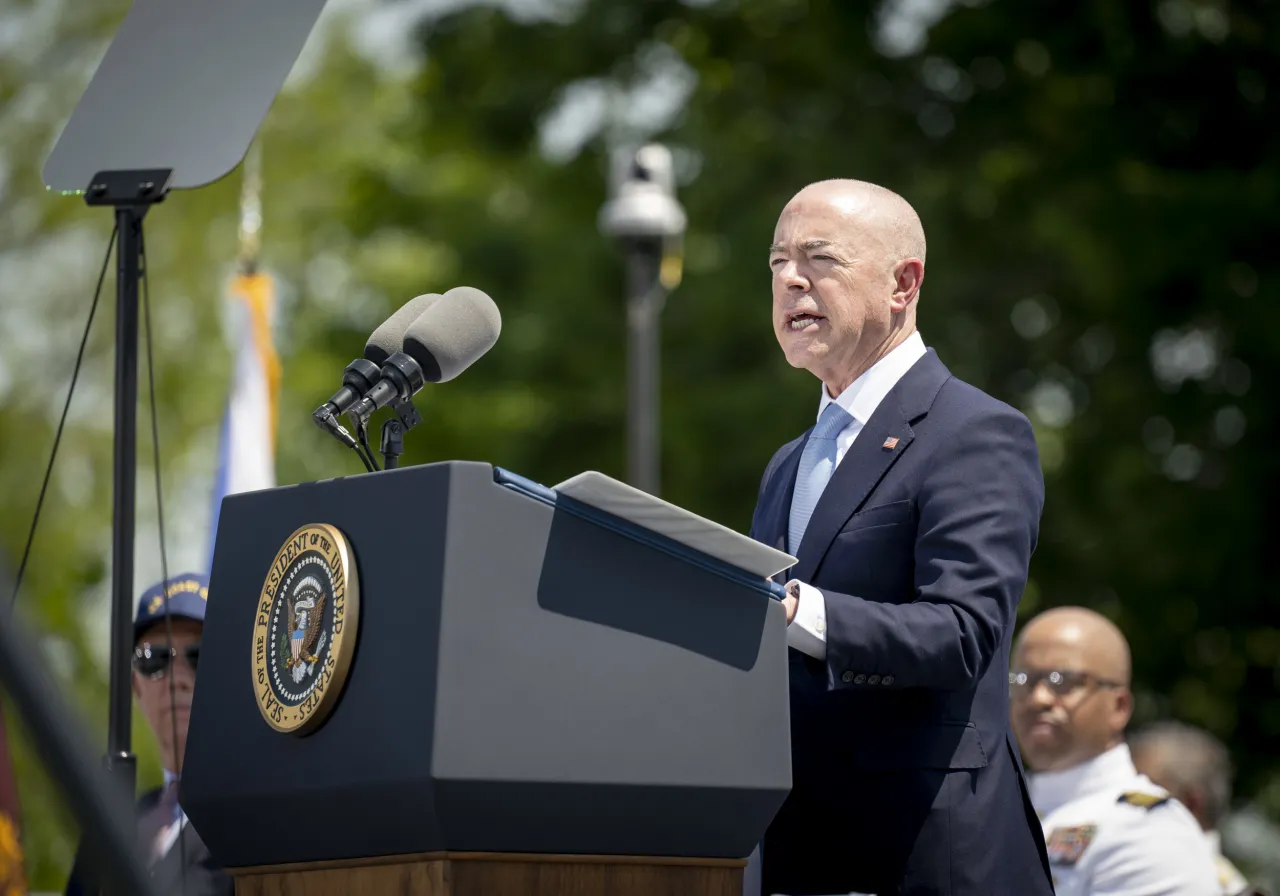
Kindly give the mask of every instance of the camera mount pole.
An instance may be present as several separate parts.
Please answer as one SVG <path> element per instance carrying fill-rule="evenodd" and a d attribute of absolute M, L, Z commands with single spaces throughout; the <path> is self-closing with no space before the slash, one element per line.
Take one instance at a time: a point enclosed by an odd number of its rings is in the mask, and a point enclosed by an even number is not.
<path fill-rule="evenodd" d="M 659 494 L 660 422 L 660 317 L 668 292 L 679 283 L 680 249 L 686 226 L 686 216 L 675 196 L 674 166 L 671 153 L 664 145 L 650 144 L 629 155 L 620 157 L 612 196 L 600 212 L 601 232 L 619 242 L 626 254 L 627 282 L 628 370 L 627 379 L 627 453 L 628 481 L 634 486 L 653 495 Z"/>

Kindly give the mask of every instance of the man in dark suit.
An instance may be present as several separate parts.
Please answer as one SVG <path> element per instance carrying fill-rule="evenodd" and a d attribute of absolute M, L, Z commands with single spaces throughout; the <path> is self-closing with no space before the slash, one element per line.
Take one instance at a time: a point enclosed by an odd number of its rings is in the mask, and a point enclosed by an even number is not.
<path fill-rule="evenodd" d="M 907 201 L 882 187 L 855 181 L 827 181 L 804 188 L 781 213 L 770 252 L 774 332 L 790 364 L 810 371 L 823 382 L 817 426 L 778 450 L 763 474 L 752 537 L 797 555 L 785 598 L 790 646 L 793 787 L 762 845 L 764 894 L 868 893 L 888 896 L 1050 896 L 1052 889 L 1041 830 L 1027 795 L 1019 754 L 1009 732 L 1008 663 L 1016 614 L 1038 532 L 1044 487 L 1032 427 L 1021 413 L 953 377 L 916 330 L 916 310 L 924 274 L 925 238 L 919 219 Z"/>
<path fill-rule="evenodd" d="M 206 576 L 188 573 L 168 580 L 168 618 L 166 622 L 165 595 L 159 583 L 141 595 L 134 626 L 135 634 L 132 685 L 138 705 L 158 743 L 164 770 L 164 786 L 141 796 L 138 802 L 138 846 L 158 893 L 179 896 L 234 896 L 234 882 L 214 864 L 209 852 L 178 804 L 178 782 L 186 741 L 208 591 Z M 66 887 L 66 896 L 92 896 L 98 892 L 92 871 L 83 855 L 78 854 Z"/>

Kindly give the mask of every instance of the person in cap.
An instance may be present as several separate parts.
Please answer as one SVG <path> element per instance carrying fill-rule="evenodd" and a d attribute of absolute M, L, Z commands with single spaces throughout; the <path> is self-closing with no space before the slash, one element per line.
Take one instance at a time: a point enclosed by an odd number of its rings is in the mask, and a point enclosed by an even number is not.
<path fill-rule="evenodd" d="M 159 893 L 186 896 L 233 896 L 233 880 L 213 863 L 211 855 L 178 803 L 178 784 L 186 742 L 208 594 L 208 580 L 203 574 L 188 573 L 169 579 L 165 590 L 159 582 L 141 594 L 135 619 L 132 688 L 137 704 L 158 744 L 164 773 L 164 785 L 141 796 L 138 801 L 138 846 Z M 78 852 L 65 892 L 67 896 L 90 896 L 98 891 L 89 881 L 91 871 L 83 854 Z"/>
<path fill-rule="evenodd" d="M 1168 793 L 1136 770 L 1124 736 L 1133 708 L 1129 646 L 1117 626 L 1095 612 L 1077 606 L 1050 610 L 1030 620 L 1015 642 L 1010 674 L 1011 723 L 1024 758 L 1033 771 L 1028 780 L 1030 798 L 1042 823 L 1057 896 L 1215 896 L 1220 892 L 1212 855 L 1191 813 Z"/>
<path fill-rule="evenodd" d="M 1219 826 L 1230 805 L 1232 769 L 1229 754 L 1224 744 L 1207 731 L 1176 721 L 1164 721 L 1148 726 L 1129 740 L 1135 766 L 1140 772 L 1168 791 L 1190 811 L 1202 830 L 1215 860 L 1222 896 L 1250 896 L 1257 893 L 1231 861 L 1222 854 Z"/>

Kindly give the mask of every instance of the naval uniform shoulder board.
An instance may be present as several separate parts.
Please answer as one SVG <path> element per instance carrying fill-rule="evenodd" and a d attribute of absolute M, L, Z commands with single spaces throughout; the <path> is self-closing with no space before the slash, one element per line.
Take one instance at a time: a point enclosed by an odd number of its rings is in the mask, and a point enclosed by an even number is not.
<path fill-rule="evenodd" d="M 1169 801 L 1170 795 L 1160 795 L 1139 791 L 1129 791 L 1121 794 L 1117 802 L 1123 803 L 1150 810 Z"/>

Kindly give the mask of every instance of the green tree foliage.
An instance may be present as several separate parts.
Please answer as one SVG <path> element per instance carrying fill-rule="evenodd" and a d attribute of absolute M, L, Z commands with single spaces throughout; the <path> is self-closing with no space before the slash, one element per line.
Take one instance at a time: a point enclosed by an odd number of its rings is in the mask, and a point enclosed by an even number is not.
<path fill-rule="evenodd" d="M 1025 410 L 1037 425 L 1049 496 L 1023 613 L 1079 602 L 1111 614 L 1132 640 L 1142 719 L 1171 714 L 1207 726 L 1229 742 L 1239 766 L 1238 795 L 1280 816 L 1280 779 L 1268 746 L 1280 735 L 1280 620 L 1270 603 L 1264 521 L 1280 486 L 1270 447 L 1278 425 L 1265 389 L 1278 355 L 1277 266 L 1262 246 L 1275 227 L 1280 156 L 1267 103 L 1280 88 L 1280 13 L 1268 4 L 1170 0 L 1150 4 L 943 2 L 923 21 L 924 4 L 796 0 L 546 2 L 540 16 L 473 7 L 423 21 L 417 36 L 422 64 L 406 79 L 373 68 L 339 41 L 275 105 L 262 131 L 265 185 L 263 262 L 282 285 L 279 475 L 283 483 L 355 472 L 359 465 L 306 419 L 375 324 L 410 296 L 466 283 L 492 293 L 505 315 L 500 344 L 461 379 L 423 392 L 405 463 L 483 459 L 551 484 L 585 468 L 623 475 L 625 379 L 623 273 L 619 252 L 596 232 L 611 147 L 655 135 L 676 148 L 689 224 L 683 281 L 663 313 L 662 496 L 745 531 L 763 467 L 775 448 L 813 423 L 819 384 L 785 364 L 770 332 L 766 249 L 780 207 L 804 182 L 840 175 L 875 180 L 901 192 L 920 210 L 930 241 L 920 328 L 956 374 Z M 10 205 L 0 263 L 2 375 L 46 356 L 71 358 L 109 226 L 100 214 L 38 194 L 38 163 L 76 95 L 72 76 L 119 19 L 81 11 L 60 23 L 59 62 L 0 60 L 0 100 L 30 110 L 23 121 L 0 116 Z M 218 338 L 223 282 L 235 258 L 238 177 L 171 198 L 148 218 L 165 479 L 180 566 L 202 565 L 208 485 L 229 360 Z M 23 601 L 32 623 L 52 634 L 51 667 L 76 695 L 92 731 L 105 730 L 105 676 L 97 628 L 108 569 L 110 310 L 103 307 L 91 348 L 86 393 L 78 401 Z M 62 382 L 24 396 L 14 385 L 0 394 L 0 475 L 13 512 L 0 525 L 0 543 L 16 565 Z M 75 834 L 29 751 L 18 745 L 34 885 L 60 887 Z M 157 573 L 148 447 L 140 446 L 139 579 Z M 56 74 L 60 91 L 45 112 L 29 85 Z M 148 737 L 137 733 L 146 778 L 157 774 Z"/>
<path fill-rule="evenodd" d="M 1278 480 L 1269 448 L 1277 424 L 1265 385 L 1277 357 L 1276 267 L 1262 244 L 1277 223 L 1277 151 L 1267 92 L 1276 90 L 1276 9 L 1257 4 L 970 3 L 948 10 L 917 49 L 889 41 L 909 7 L 798 0 L 715 2 L 584 3 L 571 22 L 518 23 L 492 10 L 470 10 L 423 29 L 426 66 L 413 91 L 420 114 L 397 135 L 424 183 L 435 181 L 441 166 L 466 165 L 476 178 L 465 192 L 422 200 L 374 164 L 347 219 L 369 239 L 398 218 L 427 240 L 452 244 L 462 277 L 494 291 L 511 321 L 509 339 L 471 377 L 468 389 L 522 380 L 541 400 L 535 424 L 490 447 L 485 454 L 545 480 L 593 464 L 618 473 L 622 406 L 617 256 L 593 233 L 591 216 L 603 198 L 602 150 L 610 130 L 568 162 L 537 156 L 539 122 L 575 85 L 610 83 L 617 98 L 657 63 L 691 68 L 697 84 L 681 116 L 662 136 L 684 152 L 695 171 L 681 193 L 691 218 L 687 277 L 664 314 L 664 486 L 666 497 L 745 528 L 760 471 L 773 449 L 812 422 L 818 390 L 811 378 L 784 368 L 769 331 L 765 249 L 778 210 L 799 185 L 827 176 L 860 176 L 898 189 L 919 208 L 931 240 L 920 326 L 956 374 L 1026 410 L 1037 423 L 1049 498 L 1024 614 L 1062 603 L 1087 603 L 1115 617 L 1133 642 L 1143 719 L 1170 714 L 1204 725 L 1232 743 L 1242 794 L 1280 810 L 1271 745 L 1280 731 L 1280 631 L 1267 576 L 1266 521 Z M 504 190 L 519 189 L 523 214 L 502 216 Z M 465 163 L 445 148 L 462 129 L 470 132 Z M 480 403 L 465 432 L 487 439 Z M 489 216 L 477 214 L 476 193 L 488 196 Z"/>

